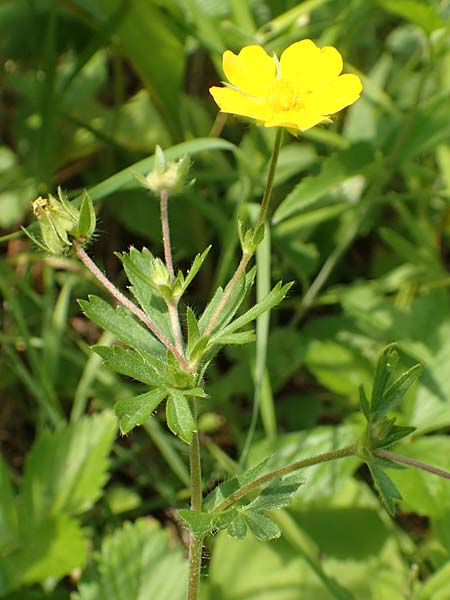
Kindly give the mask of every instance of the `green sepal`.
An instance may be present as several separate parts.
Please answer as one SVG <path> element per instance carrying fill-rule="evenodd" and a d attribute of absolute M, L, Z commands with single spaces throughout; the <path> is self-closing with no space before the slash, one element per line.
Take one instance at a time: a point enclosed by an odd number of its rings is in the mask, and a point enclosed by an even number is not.
<path fill-rule="evenodd" d="M 93 234 L 95 230 L 96 226 L 96 216 L 93 204 L 87 192 L 85 192 L 80 209 L 77 228 L 79 236 L 83 239 L 89 240 Z"/>

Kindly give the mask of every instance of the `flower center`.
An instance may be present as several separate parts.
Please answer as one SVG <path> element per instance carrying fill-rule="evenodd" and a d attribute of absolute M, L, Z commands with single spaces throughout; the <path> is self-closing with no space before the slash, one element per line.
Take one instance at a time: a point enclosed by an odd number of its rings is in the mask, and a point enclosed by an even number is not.
<path fill-rule="evenodd" d="M 281 79 L 276 79 L 272 85 L 267 98 L 269 103 L 272 104 L 274 111 L 286 111 L 298 109 L 301 105 L 300 94 L 297 83 L 291 80 L 280 78 Z"/>

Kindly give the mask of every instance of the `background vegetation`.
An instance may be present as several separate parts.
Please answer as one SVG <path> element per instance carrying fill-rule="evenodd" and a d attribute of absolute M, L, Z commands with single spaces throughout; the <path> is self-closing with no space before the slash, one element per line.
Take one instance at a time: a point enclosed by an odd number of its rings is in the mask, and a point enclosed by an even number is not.
<path fill-rule="evenodd" d="M 114 252 L 145 245 L 157 254 L 162 249 L 157 203 L 140 188 L 133 174 L 147 172 L 157 142 L 171 159 L 190 151 L 196 184 L 171 204 L 172 237 L 177 261 L 182 265 L 212 242 L 206 268 L 190 290 L 191 306 L 203 307 L 212 287 L 225 282 L 235 267 L 238 247 L 236 216 L 252 209 L 261 196 L 274 133 L 218 114 L 207 88 L 221 80 L 221 52 L 255 42 L 278 53 L 295 40 L 310 37 L 320 45 L 334 44 L 348 61 L 345 69 L 363 77 L 364 97 L 327 127 L 316 127 L 297 139 L 286 135 L 275 182 L 273 226 L 257 254 L 259 297 L 281 278 L 297 282 L 280 308 L 258 326 L 258 344 L 227 351 L 208 373 L 208 400 L 201 402 L 202 453 L 207 488 L 235 471 L 252 421 L 255 385 L 259 391 L 260 412 L 248 457 L 249 465 L 276 451 L 279 465 L 353 441 L 363 426 L 358 407 L 358 385 L 370 389 L 377 356 L 386 343 L 398 340 L 404 368 L 421 361 L 425 374 L 398 409 L 398 421 L 418 428 L 398 452 L 450 470 L 450 306 L 448 269 L 450 232 L 450 1 L 441 0 L 131 0 L 4 0 L 0 5 L 1 104 L 0 195 L 2 322 L 1 326 L 0 481 L 0 595 L 10 600 L 59 599 L 182 599 L 186 566 L 182 543 L 184 533 L 173 518 L 173 507 L 186 506 L 189 497 L 186 446 L 172 437 L 157 416 L 127 437 L 118 439 L 111 405 L 130 394 L 131 382 L 111 373 L 90 350 L 100 331 L 82 316 L 76 299 L 103 292 L 75 259 L 47 259 L 19 232 L 18 225 L 31 223 L 30 201 L 61 186 L 74 198 L 88 187 L 99 213 L 98 241 L 88 250 L 118 285 L 124 284 Z M 203 597 L 214 600 L 443 599 L 450 598 L 450 485 L 434 476 L 409 469 L 390 472 L 404 499 L 395 520 L 390 520 L 356 458 L 310 469 L 295 505 L 276 516 L 283 537 L 266 545 L 251 537 L 241 542 L 219 534 L 208 547 Z M 112 344 L 114 337 L 104 333 L 101 344 Z"/>

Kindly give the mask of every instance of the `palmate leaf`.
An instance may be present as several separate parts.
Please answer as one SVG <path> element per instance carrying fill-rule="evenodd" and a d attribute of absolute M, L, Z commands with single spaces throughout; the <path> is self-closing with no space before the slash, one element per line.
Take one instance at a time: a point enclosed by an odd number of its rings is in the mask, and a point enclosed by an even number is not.
<path fill-rule="evenodd" d="M 47 431 L 41 434 L 27 457 L 22 485 L 22 495 L 19 513 L 20 529 L 34 528 L 35 524 L 46 518 L 49 514 L 64 512 L 70 515 L 77 515 L 89 509 L 100 495 L 102 487 L 107 479 L 108 457 L 116 434 L 116 418 L 110 410 L 91 416 L 84 416 L 77 423 L 63 426 L 53 432 Z"/>
<path fill-rule="evenodd" d="M 152 354 L 161 355 L 165 352 L 164 347 L 148 330 L 141 326 L 127 310 L 121 307 L 114 308 L 106 301 L 94 295 L 90 295 L 88 300 L 80 300 L 79 303 L 85 315 L 96 324 L 103 329 L 111 332 L 124 344 L 138 350 L 146 351 Z"/>
<path fill-rule="evenodd" d="M 250 501 L 244 496 L 236 500 L 222 511 L 217 510 L 224 500 L 233 500 L 232 496 L 241 489 L 257 480 L 266 469 L 271 458 L 269 457 L 245 472 L 221 484 L 206 497 L 204 507 L 205 512 L 197 512 L 184 509 L 177 511 L 179 515 L 197 535 L 205 535 L 216 530 L 226 530 L 231 537 L 244 538 L 248 530 L 252 531 L 259 540 L 267 540 L 279 537 L 280 533 L 278 526 L 265 514 L 266 511 L 279 509 L 288 505 L 292 500 L 302 482 L 297 473 L 273 480 L 261 485 L 262 489 L 249 491 Z"/>
<path fill-rule="evenodd" d="M 125 523 L 123 527 L 104 539 L 98 561 L 96 578 L 80 582 L 78 593 L 74 595 L 74 600 L 98 600 L 102 599 L 115 600 L 147 600 L 151 598 L 162 600 L 184 600 L 187 587 L 187 563 L 180 546 L 174 546 L 167 532 L 154 520 L 140 519 L 134 523 Z"/>

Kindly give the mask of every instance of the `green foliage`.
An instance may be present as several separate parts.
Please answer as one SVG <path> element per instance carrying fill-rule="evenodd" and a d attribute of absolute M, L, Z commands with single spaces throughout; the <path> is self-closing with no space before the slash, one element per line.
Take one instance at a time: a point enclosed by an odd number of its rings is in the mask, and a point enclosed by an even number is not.
<path fill-rule="evenodd" d="M 392 452 L 449 470 L 450 382 L 450 296 L 448 290 L 450 160 L 448 3 L 444 0 L 310 1 L 212 0 L 167 1 L 77 0 L 70 2 L 16 0 L 0 5 L 0 50 L 4 60 L 1 107 L 6 117 L 0 154 L 0 221 L 4 249 L 0 272 L 2 303 L 0 369 L 2 459 L 0 463 L 0 591 L 11 600 L 68 599 L 83 568 L 77 594 L 81 599 L 185 597 L 186 565 L 172 532 L 210 534 L 200 596 L 206 600 L 271 599 L 447 598 L 450 568 L 450 503 L 448 482 L 418 469 L 406 468 L 376 452 Z M 270 159 L 272 132 L 217 113 L 207 89 L 223 78 L 221 54 L 256 42 L 279 56 L 288 44 L 305 37 L 341 49 L 347 71 L 362 75 L 363 97 L 327 124 L 283 140 L 264 237 L 255 257 L 257 276 L 250 265 L 217 315 L 243 245 L 253 253 L 255 224 Z M 172 344 L 176 342 L 166 300 L 179 302 L 183 352 L 191 370 L 182 369 L 161 341 L 127 309 L 111 304 L 71 255 L 49 261 L 21 234 L 20 225 L 36 240 L 37 225 L 30 225 L 32 198 L 55 194 L 59 184 L 78 215 L 78 235 L 89 237 L 96 219 L 99 227 L 88 251 L 103 271 L 140 306 Z M 176 281 L 155 285 L 155 265 L 162 253 L 158 201 L 139 185 L 157 165 L 157 143 L 162 147 L 168 164 L 190 154 L 194 182 L 168 203 Z M 173 507 L 187 506 L 190 486 L 186 445 L 196 430 L 192 398 L 199 398 L 204 493 L 214 488 L 198 513 L 183 507 L 167 531 L 140 517 L 152 515 L 172 521 Z M 243 487 L 287 464 L 352 444 L 358 439 L 359 456 L 317 465 L 263 485 L 216 511 Z M 48 223 L 43 236 L 57 250 L 67 247 L 69 222 Z M 93 511 L 106 479 L 107 456 L 113 446 L 112 487 Z M 130 288 L 110 255 L 118 248 Z M 114 407 L 122 434 L 114 442 Z M 87 320 L 78 313 L 74 298 L 90 298 L 80 302 Z M 357 467 L 366 461 L 373 479 Z M 121 517 L 138 520 L 121 527 Z M 299 281 L 289 289 L 278 281 Z"/>
<path fill-rule="evenodd" d="M 4 464 L 0 461 L 2 484 L 0 499 L 2 510 L 2 532 L 0 560 L 0 595 L 22 586 L 44 581 L 50 578 L 57 580 L 84 564 L 87 554 L 87 536 L 76 516 L 88 511 L 99 497 L 107 478 L 108 456 L 112 446 L 116 429 L 116 421 L 111 412 L 106 411 L 91 417 L 82 417 L 76 424 L 63 426 L 53 432 L 45 431 L 39 436 L 28 455 L 19 494 L 15 496 Z"/>
<path fill-rule="evenodd" d="M 140 519 L 133 523 L 127 522 L 119 529 L 104 538 L 97 561 L 95 575 L 80 582 L 78 594 L 74 594 L 74 600 L 90 600 L 96 598 L 109 598 L 113 600 L 125 600 L 131 597 L 141 600 L 148 598 L 157 598 L 163 600 L 180 600 L 184 598 L 187 578 L 187 564 L 180 547 L 174 547 L 167 531 L 161 528 L 155 520 Z"/>

